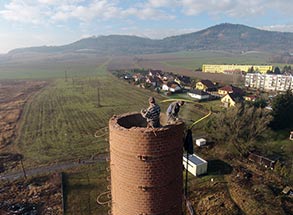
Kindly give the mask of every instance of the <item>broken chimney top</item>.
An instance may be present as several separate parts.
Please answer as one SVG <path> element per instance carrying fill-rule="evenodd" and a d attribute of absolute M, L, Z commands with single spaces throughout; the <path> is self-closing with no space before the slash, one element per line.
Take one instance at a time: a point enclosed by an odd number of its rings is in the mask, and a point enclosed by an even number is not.
<path fill-rule="evenodd" d="M 147 128 L 147 122 L 146 120 L 140 113 L 136 112 L 131 112 L 133 113 L 128 113 L 117 116 L 115 114 L 110 120 L 110 125 L 112 125 L 116 127 L 120 127 L 120 129 L 133 129 L 154 130 L 167 130 L 180 125 L 183 125 L 184 123 L 180 121 L 177 122 L 169 125 L 167 125 L 166 120 L 165 114 L 162 114 L 161 112 L 160 123 L 162 126 L 158 128 Z"/>

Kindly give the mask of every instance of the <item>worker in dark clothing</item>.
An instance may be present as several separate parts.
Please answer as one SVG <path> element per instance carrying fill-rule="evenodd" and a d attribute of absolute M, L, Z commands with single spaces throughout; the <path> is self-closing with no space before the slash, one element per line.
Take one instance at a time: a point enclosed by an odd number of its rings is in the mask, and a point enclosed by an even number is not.
<path fill-rule="evenodd" d="M 150 97 L 149 100 L 149 106 L 148 108 L 141 111 L 141 115 L 147 120 L 148 126 L 149 127 L 155 128 L 160 127 L 160 106 L 157 104 L 156 103 L 154 97 Z"/>
<path fill-rule="evenodd" d="M 178 114 L 180 110 L 180 107 L 184 105 L 184 101 L 177 101 L 172 103 L 171 103 L 168 108 L 167 111 L 167 122 L 170 123 L 174 122 L 178 120 Z"/>

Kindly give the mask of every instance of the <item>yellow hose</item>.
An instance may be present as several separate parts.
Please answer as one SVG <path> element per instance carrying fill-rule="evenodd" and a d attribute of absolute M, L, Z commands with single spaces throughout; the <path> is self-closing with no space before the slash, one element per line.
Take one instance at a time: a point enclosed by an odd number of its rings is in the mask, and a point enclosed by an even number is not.
<path fill-rule="evenodd" d="M 103 195 L 105 195 L 109 193 L 111 193 L 111 191 L 105 191 L 107 192 L 100 193 L 98 197 L 97 198 L 96 202 L 101 205 L 103 205 L 108 203 L 112 200 L 104 201 L 106 202 L 101 202 L 100 199 Z"/>
<path fill-rule="evenodd" d="M 192 123 L 189 127 L 190 130 L 194 125 L 195 125 L 205 119 L 209 117 L 212 113 L 210 110 L 209 113 L 203 117 Z"/>
<path fill-rule="evenodd" d="M 199 103 L 197 102 L 192 100 L 186 99 L 167 99 L 159 102 L 161 103 L 168 102 L 177 101 L 181 101 L 195 103 Z"/>
<path fill-rule="evenodd" d="M 108 131 L 108 127 L 104 127 L 100 129 L 95 132 L 94 136 L 97 138 L 102 137 L 108 134 L 106 132 Z M 103 132 L 102 133 L 102 134 L 99 133 Z"/>

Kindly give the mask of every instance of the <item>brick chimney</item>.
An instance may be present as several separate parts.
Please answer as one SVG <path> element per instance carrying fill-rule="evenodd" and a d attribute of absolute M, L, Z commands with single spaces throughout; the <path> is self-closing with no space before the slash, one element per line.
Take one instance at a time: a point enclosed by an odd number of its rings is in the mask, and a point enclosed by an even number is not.
<path fill-rule="evenodd" d="M 184 124 L 181 122 L 171 125 L 167 125 L 160 128 L 151 129 L 146 127 L 146 120 L 138 113 L 129 113 L 112 117 L 109 122 L 110 140 L 110 158 L 112 207 L 111 212 L 112 215 L 157 215 L 161 214 L 168 215 L 182 215 L 182 192 L 183 188 L 182 169 L 183 143 L 183 138 Z"/>

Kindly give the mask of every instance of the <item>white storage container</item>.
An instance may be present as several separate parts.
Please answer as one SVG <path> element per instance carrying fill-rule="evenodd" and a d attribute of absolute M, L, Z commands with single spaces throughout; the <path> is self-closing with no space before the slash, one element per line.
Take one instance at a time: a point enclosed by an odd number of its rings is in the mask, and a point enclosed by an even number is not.
<path fill-rule="evenodd" d="M 188 166 L 188 171 L 195 176 L 196 176 L 208 173 L 207 172 L 208 162 L 198 156 L 194 154 L 193 155 L 189 155 Z M 183 164 L 186 170 L 187 163 L 186 155 L 186 153 L 183 157 Z"/>
<path fill-rule="evenodd" d="M 196 139 L 196 145 L 200 147 L 201 146 L 205 145 L 206 144 L 206 140 L 203 138 L 199 138 L 201 139 Z"/>

